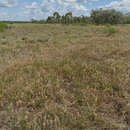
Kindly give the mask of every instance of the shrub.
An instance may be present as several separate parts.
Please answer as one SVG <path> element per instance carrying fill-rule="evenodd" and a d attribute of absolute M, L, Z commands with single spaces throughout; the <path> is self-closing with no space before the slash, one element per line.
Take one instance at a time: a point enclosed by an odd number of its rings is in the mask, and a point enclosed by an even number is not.
<path fill-rule="evenodd" d="M 126 24 L 130 24 L 130 18 L 128 17 L 126 17 L 125 22 Z"/>
<path fill-rule="evenodd" d="M 8 28 L 7 24 L 2 22 L 0 22 L 0 32 L 2 32 L 6 29 Z"/>
<path fill-rule="evenodd" d="M 108 36 L 110 36 L 118 32 L 119 31 L 109 25 L 107 25 L 104 31 L 107 35 Z"/>
<path fill-rule="evenodd" d="M 130 12 L 126 14 L 125 15 L 125 24 L 130 24 Z"/>
<path fill-rule="evenodd" d="M 113 9 L 109 10 L 97 9 L 99 10 L 92 10 L 91 15 L 91 19 L 93 23 L 98 24 L 120 24 L 124 22 L 124 15 L 120 12 Z"/>

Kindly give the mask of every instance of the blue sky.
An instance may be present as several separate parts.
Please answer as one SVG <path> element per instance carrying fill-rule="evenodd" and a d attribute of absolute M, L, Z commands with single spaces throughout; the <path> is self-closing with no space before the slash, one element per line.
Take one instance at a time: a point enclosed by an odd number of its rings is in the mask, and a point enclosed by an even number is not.
<path fill-rule="evenodd" d="M 53 14 L 53 12 L 57 11 L 62 15 L 69 11 L 72 11 L 74 16 L 85 15 L 89 15 L 92 9 L 103 8 L 114 8 L 121 11 L 125 12 L 130 12 L 130 0 L 0 0 L 0 20 L 20 20 L 25 20 L 38 19 L 38 20 L 47 18 L 48 16 Z"/>

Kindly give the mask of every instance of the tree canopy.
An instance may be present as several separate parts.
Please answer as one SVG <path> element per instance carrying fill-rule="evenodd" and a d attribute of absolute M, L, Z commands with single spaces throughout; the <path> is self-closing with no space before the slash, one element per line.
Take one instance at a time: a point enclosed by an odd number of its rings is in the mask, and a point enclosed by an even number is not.
<path fill-rule="evenodd" d="M 41 23 L 62 24 L 84 24 L 82 25 L 87 24 L 126 24 L 130 23 L 130 13 L 124 14 L 121 12 L 114 9 L 98 9 L 96 10 L 92 10 L 90 16 L 83 16 L 85 15 L 77 16 L 73 16 L 72 12 L 67 12 L 66 14 L 62 15 L 59 14 L 59 12 L 55 12 L 54 11 L 53 16 L 47 16 L 49 17 L 45 20 L 38 21 Z M 36 22 L 36 20 L 32 20 L 32 22 Z"/>

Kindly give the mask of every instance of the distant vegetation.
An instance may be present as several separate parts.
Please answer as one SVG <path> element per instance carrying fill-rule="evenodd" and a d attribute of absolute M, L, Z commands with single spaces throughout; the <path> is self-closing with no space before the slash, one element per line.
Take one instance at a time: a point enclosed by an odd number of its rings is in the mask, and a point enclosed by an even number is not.
<path fill-rule="evenodd" d="M 79 24 L 77 25 L 95 24 L 97 25 L 108 24 L 114 25 L 117 24 L 130 24 L 130 13 L 125 14 L 121 12 L 114 9 L 95 9 L 97 10 L 92 10 L 90 16 L 83 16 L 85 15 L 77 16 L 73 16 L 72 12 L 67 12 L 66 14 L 62 15 L 61 16 L 59 12 L 55 12 L 54 11 L 53 16 L 49 16 L 47 17 L 49 18 L 40 20 L 32 19 L 29 21 L 4 21 L 4 23 L 14 24 L 15 23 L 30 23 L 47 24 L 63 24 L 67 25 L 71 24 L 75 25 Z M 3 24 L 2 25 L 3 27 Z"/>
<path fill-rule="evenodd" d="M 105 10 L 99 9 L 101 10 L 92 10 L 91 15 L 91 19 L 93 23 L 100 24 L 121 24 L 125 22 L 124 17 L 124 15 L 120 12 L 113 9 L 111 10 Z"/>
<path fill-rule="evenodd" d="M 72 12 L 69 12 L 62 16 L 57 12 L 55 12 L 54 11 L 53 16 L 47 16 L 49 17 L 45 20 L 41 20 L 39 21 L 32 19 L 31 22 L 34 23 L 43 23 L 60 24 L 79 24 L 83 25 L 88 24 L 130 24 L 130 16 L 128 12 L 128 14 L 124 14 L 121 12 L 114 9 L 109 9 L 105 10 L 101 9 L 96 9 L 98 10 L 93 10 L 91 11 L 91 15 L 89 16 L 83 16 L 85 15 L 79 16 L 74 16 L 73 17 Z"/>

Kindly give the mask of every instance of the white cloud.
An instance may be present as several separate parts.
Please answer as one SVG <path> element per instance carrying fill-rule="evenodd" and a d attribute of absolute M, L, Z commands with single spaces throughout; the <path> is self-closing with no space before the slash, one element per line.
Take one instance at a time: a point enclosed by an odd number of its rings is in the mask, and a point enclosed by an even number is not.
<path fill-rule="evenodd" d="M 62 2 L 62 3 L 66 3 L 64 2 L 69 3 L 81 3 L 79 4 L 84 3 L 89 1 L 87 0 L 58 0 Z"/>
<path fill-rule="evenodd" d="M 73 14 L 74 16 L 85 15 L 89 15 L 90 9 L 86 7 L 93 6 L 91 5 L 95 2 L 102 1 L 104 0 L 41 0 L 41 2 L 37 2 L 37 0 L 36 0 L 30 4 L 26 3 L 24 3 L 18 7 L 17 6 L 18 10 L 17 12 L 9 11 L 11 9 L 7 9 L 5 10 L 2 8 L 15 8 L 15 7 L 20 0 L 0 0 L 0 8 L 1 6 L 0 13 L 0 19 L 19 20 L 30 20 L 31 18 L 38 19 L 42 19 L 46 18 L 50 15 L 53 15 L 54 12 L 57 11 L 62 15 L 70 11 L 74 13 Z M 94 5 L 94 8 L 114 8 L 118 10 L 120 10 L 126 12 L 130 12 L 130 0 L 113 0 L 113 1 L 106 5 L 100 6 L 102 5 L 95 7 Z M 28 0 L 27 1 L 28 3 Z"/>
<path fill-rule="evenodd" d="M 24 3 L 24 8 L 27 9 L 34 9 L 38 8 L 38 3 L 37 2 L 33 2 L 31 5 L 27 5 L 29 4 Z"/>
<path fill-rule="evenodd" d="M 9 8 L 14 7 L 17 5 L 17 0 L 0 0 L 0 7 L 11 7 Z"/>
<path fill-rule="evenodd" d="M 53 15 L 54 12 L 57 11 L 62 15 L 70 11 L 74 13 L 73 14 L 74 16 L 78 16 L 83 14 L 84 15 L 89 15 L 89 11 L 85 5 L 89 2 L 87 1 L 96 1 L 94 0 L 41 0 L 41 2 L 32 2 L 31 4 L 25 3 L 22 5 L 17 8 L 19 8 L 18 12 L 12 12 L 12 13 L 6 10 L 7 13 L 3 15 L 5 16 L 0 15 L 0 19 L 2 18 L 10 20 L 29 20 L 33 18 L 36 19 L 42 19 L 46 18 L 51 15 Z M 9 8 L 14 7 L 18 4 L 16 3 L 20 0 L 0 0 L 0 7 L 1 7 Z"/>
<path fill-rule="evenodd" d="M 100 0 L 90 0 L 93 2 L 98 2 Z"/>
<path fill-rule="evenodd" d="M 60 12 L 61 16 L 62 15 L 68 12 L 69 11 L 73 12 L 73 15 L 79 15 L 83 14 L 88 15 L 88 10 L 84 4 L 84 3 L 88 1 L 86 0 L 44 0 L 40 3 L 36 2 L 33 2 L 33 3 L 29 5 L 26 3 L 25 3 L 23 8 L 24 12 L 24 14 L 28 14 L 29 16 L 33 18 L 37 18 L 41 19 L 45 18 L 49 15 L 51 15 L 56 11 Z"/>
<path fill-rule="evenodd" d="M 113 8 L 117 10 L 119 10 L 125 12 L 130 12 L 130 0 L 115 0 L 117 1 L 113 1 L 107 5 L 106 5 L 102 8 Z"/>

